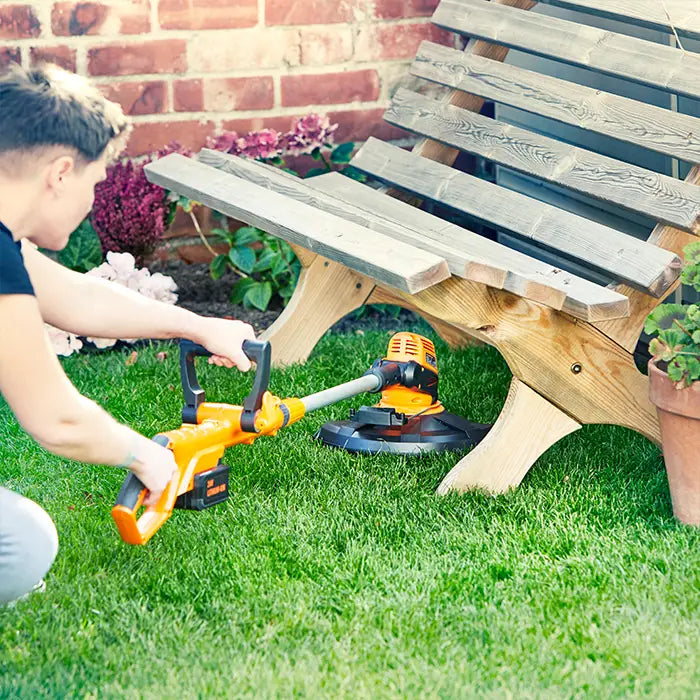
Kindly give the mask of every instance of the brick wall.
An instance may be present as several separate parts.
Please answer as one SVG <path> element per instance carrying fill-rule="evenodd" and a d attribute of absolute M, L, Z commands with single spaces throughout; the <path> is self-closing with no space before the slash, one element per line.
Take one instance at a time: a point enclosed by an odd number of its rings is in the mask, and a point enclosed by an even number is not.
<path fill-rule="evenodd" d="M 134 118 L 135 126 L 129 148 L 134 155 L 158 148 L 174 139 L 197 150 L 209 135 L 223 128 L 244 131 L 268 126 L 286 131 L 293 117 L 315 111 L 326 113 L 341 125 L 336 139 L 362 141 L 372 134 L 384 138 L 398 138 L 402 133 L 381 122 L 382 111 L 422 39 L 452 43 L 453 37 L 428 23 L 438 0 L 102 0 L 98 2 L 53 2 L 49 0 L 1 1 L 0 6 L 0 63 L 15 60 L 28 66 L 39 60 L 50 60 L 89 78 Z"/>

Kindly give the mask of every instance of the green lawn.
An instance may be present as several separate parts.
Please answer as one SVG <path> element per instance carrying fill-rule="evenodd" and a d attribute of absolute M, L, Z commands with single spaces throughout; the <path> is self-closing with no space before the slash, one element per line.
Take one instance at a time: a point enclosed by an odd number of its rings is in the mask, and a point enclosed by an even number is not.
<path fill-rule="evenodd" d="M 565 438 L 539 461 L 516 492 L 495 498 L 476 493 L 438 497 L 433 492 L 456 458 L 443 455 L 420 459 L 355 457 L 315 445 L 310 436 L 325 419 L 346 417 L 350 402 L 312 415 L 274 437 L 228 451 L 232 499 L 203 513 L 178 511 L 144 549 L 121 543 L 109 515 L 124 474 L 118 470 L 71 463 L 43 452 L 20 430 L 5 405 L 0 403 L 0 482 L 38 501 L 56 521 L 62 545 L 44 593 L 0 612 L 0 697 L 333 697 L 612 697 L 697 698 L 700 686 L 700 531 L 677 524 L 672 518 L 664 470 L 658 449 L 637 435 L 620 428 L 593 426 Z M 178 426 L 181 403 L 176 351 L 172 345 L 166 362 L 157 362 L 154 349 L 140 350 L 137 364 L 125 366 L 126 354 L 80 355 L 63 363 L 77 387 L 146 435 Z M 442 398 L 450 410 L 480 421 L 495 421 L 507 391 L 509 372 L 498 354 L 488 348 L 451 352 L 440 343 Z M 364 336 L 325 336 L 308 364 L 273 373 L 271 389 L 279 395 L 303 395 L 355 377 L 385 351 L 388 333 L 369 332 Z M 211 400 L 241 403 L 252 378 L 201 363 L 201 378 Z"/>

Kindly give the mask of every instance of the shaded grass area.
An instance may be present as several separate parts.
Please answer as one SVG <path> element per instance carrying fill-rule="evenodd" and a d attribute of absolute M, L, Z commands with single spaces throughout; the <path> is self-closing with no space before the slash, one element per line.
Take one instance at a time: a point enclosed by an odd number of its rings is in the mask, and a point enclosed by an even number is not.
<path fill-rule="evenodd" d="M 342 418 L 366 396 L 313 414 L 276 436 L 230 450 L 225 459 L 231 467 L 231 500 L 203 513 L 177 511 L 146 548 L 133 548 L 120 542 L 108 513 L 124 476 L 119 470 L 71 463 L 41 451 L 19 428 L 5 405 L 0 403 L 0 482 L 38 501 L 55 520 L 61 540 L 59 556 L 47 579 L 47 591 L 0 613 L 0 697 L 6 697 L 383 697 L 415 696 L 428 697 L 696 697 L 700 679 L 697 657 L 700 616 L 700 533 L 673 521 L 663 465 L 657 448 L 638 435 L 617 427 L 591 426 L 565 438 L 540 459 L 518 490 L 496 498 L 477 493 L 439 497 L 433 492 L 456 457 L 435 454 L 421 459 L 353 456 L 313 444 L 311 436 L 324 420 Z M 125 366 L 126 353 L 73 357 L 63 363 L 76 386 L 119 418 L 148 435 L 178 426 L 181 404 L 176 349 L 171 345 L 166 362 L 156 360 L 157 348 L 141 350 L 136 365 Z M 507 393 L 509 372 L 497 353 L 486 348 L 451 352 L 440 342 L 441 397 L 450 410 L 481 422 L 494 422 Z M 304 395 L 358 376 L 386 349 L 389 333 L 373 332 L 361 337 L 326 335 L 306 365 L 273 372 L 271 388 L 278 395 Z M 209 400 L 241 403 L 253 378 L 201 363 L 200 378 Z"/>

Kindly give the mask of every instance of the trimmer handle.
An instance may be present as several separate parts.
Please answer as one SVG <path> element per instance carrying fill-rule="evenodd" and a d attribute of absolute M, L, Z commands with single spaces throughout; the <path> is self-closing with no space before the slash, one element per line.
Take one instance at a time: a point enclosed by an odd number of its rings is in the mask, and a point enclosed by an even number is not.
<path fill-rule="evenodd" d="M 251 391 L 244 401 L 241 419 L 241 429 L 246 432 L 257 432 L 255 428 L 255 414 L 262 406 L 263 395 L 267 391 L 269 384 L 271 364 L 271 346 L 269 341 L 247 340 L 243 342 L 242 349 L 250 360 L 256 362 L 256 373 Z"/>
<path fill-rule="evenodd" d="M 261 408 L 263 396 L 269 385 L 271 362 L 271 346 L 269 341 L 245 340 L 242 345 L 243 351 L 250 360 L 256 363 L 256 373 L 251 391 L 244 401 L 241 422 L 242 429 L 246 432 L 255 432 L 255 412 Z M 202 346 L 191 341 L 183 339 L 180 344 L 180 361 L 181 379 L 185 402 L 182 414 L 183 422 L 197 424 L 197 409 L 205 400 L 205 394 L 197 379 L 194 357 L 199 356 L 212 356 L 210 352 Z"/>
<path fill-rule="evenodd" d="M 205 401 L 205 393 L 197 379 L 194 358 L 198 356 L 211 356 L 210 352 L 203 346 L 183 338 L 180 343 L 180 367 L 181 381 L 185 403 L 182 413 L 182 422 L 193 423 L 197 422 L 196 416 L 198 407 Z"/>
<path fill-rule="evenodd" d="M 138 545 L 145 544 L 170 516 L 175 499 L 178 482 L 177 478 L 173 478 L 156 505 L 148 508 L 137 520 L 137 512 L 141 507 L 147 493 L 147 489 L 143 482 L 131 471 L 126 477 L 117 497 L 115 505 L 112 509 L 112 516 L 123 540 L 129 544 Z M 156 435 L 152 440 L 164 447 L 168 447 L 169 441 L 165 435 Z"/>

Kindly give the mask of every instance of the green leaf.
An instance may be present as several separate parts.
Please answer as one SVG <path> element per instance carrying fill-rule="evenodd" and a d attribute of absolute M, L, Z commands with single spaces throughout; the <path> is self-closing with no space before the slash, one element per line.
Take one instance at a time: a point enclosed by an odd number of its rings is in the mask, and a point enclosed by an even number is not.
<path fill-rule="evenodd" d="M 199 205 L 200 203 L 194 200 L 192 200 L 185 196 L 179 196 L 177 201 L 179 206 L 187 213 L 192 212 L 194 207 Z"/>
<path fill-rule="evenodd" d="M 243 302 L 246 292 L 254 285 L 258 283 L 250 278 L 242 278 L 234 284 L 231 291 L 230 300 L 233 304 L 240 304 Z"/>
<path fill-rule="evenodd" d="M 353 166 L 349 165 L 343 169 L 342 174 L 352 179 L 362 183 L 366 183 L 368 179 L 367 175 L 362 172 Z"/>
<path fill-rule="evenodd" d="M 685 318 L 686 308 L 683 304 L 670 304 L 661 304 L 654 309 L 649 315 L 646 320 L 644 329 L 647 334 L 655 334 L 673 327 L 675 319 L 681 321 Z"/>
<path fill-rule="evenodd" d="M 253 285 L 246 291 L 244 299 L 254 307 L 262 311 L 265 311 L 272 296 L 272 286 L 270 282 L 258 282 Z"/>
<path fill-rule="evenodd" d="M 288 265 L 283 256 L 281 255 L 277 255 L 271 266 L 271 272 L 274 277 L 288 270 Z"/>
<path fill-rule="evenodd" d="M 331 153 L 330 157 L 331 163 L 341 164 L 350 163 L 355 146 L 354 142 L 347 142 L 337 146 Z"/>
<path fill-rule="evenodd" d="M 221 254 L 223 255 L 217 255 L 210 263 L 210 271 L 211 277 L 215 280 L 220 279 L 226 271 L 228 263 L 228 256 Z"/>
<path fill-rule="evenodd" d="M 243 245 L 260 241 L 264 233 L 258 228 L 250 226 L 244 226 L 235 231 L 235 240 L 237 245 Z"/>
<path fill-rule="evenodd" d="M 227 229 L 217 228 L 211 229 L 211 234 L 218 240 L 229 245 L 233 245 L 234 243 L 233 235 Z"/>
<path fill-rule="evenodd" d="M 324 174 L 329 171 L 325 168 L 312 168 L 306 173 L 306 178 L 309 178 Z"/>
<path fill-rule="evenodd" d="M 87 217 L 71 235 L 67 244 L 58 254 L 58 261 L 67 268 L 78 272 L 85 272 L 100 265 L 103 261 L 101 242 L 90 221 Z"/>
<path fill-rule="evenodd" d="M 321 160 L 321 151 L 320 147 L 315 147 L 317 148 L 314 148 L 310 156 L 314 159 L 313 160 L 317 161 Z"/>
<path fill-rule="evenodd" d="M 234 267 L 248 274 L 252 272 L 256 262 L 256 256 L 254 251 L 247 246 L 239 245 L 234 247 L 229 251 L 228 256 L 230 261 Z"/>
<path fill-rule="evenodd" d="M 263 272 L 271 269 L 274 263 L 280 256 L 276 251 L 268 247 L 267 249 L 263 250 L 252 271 L 255 272 Z"/>

